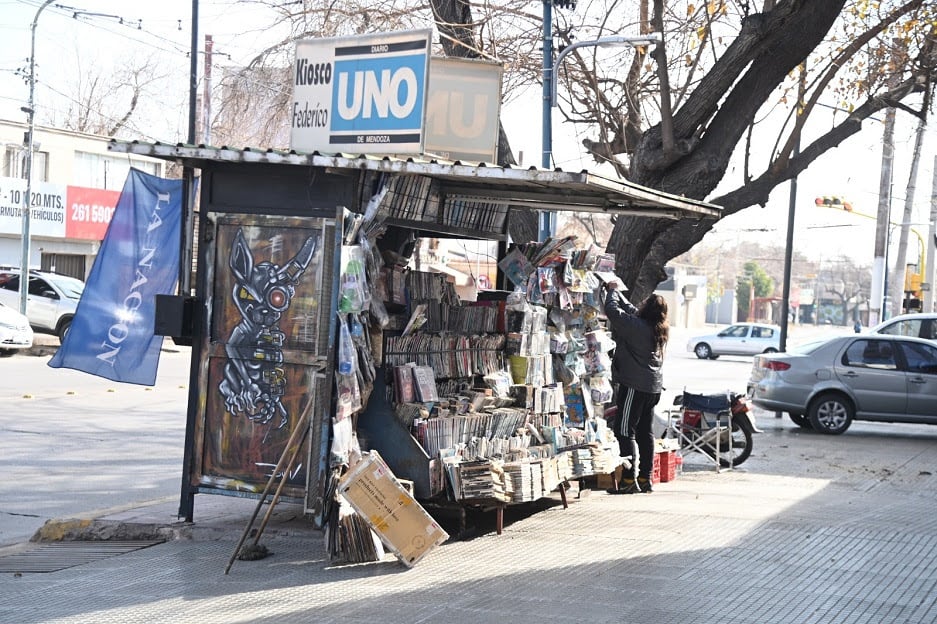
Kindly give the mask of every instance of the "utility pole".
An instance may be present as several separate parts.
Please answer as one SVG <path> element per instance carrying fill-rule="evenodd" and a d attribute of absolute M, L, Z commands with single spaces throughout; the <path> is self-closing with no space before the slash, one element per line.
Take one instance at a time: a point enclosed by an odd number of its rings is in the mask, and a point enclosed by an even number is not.
<path fill-rule="evenodd" d="M 872 327 L 888 318 L 886 293 L 888 269 L 886 265 L 887 247 L 889 240 L 891 189 L 893 170 L 894 148 L 893 144 L 895 119 L 896 113 L 894 108 L 887 108 L 885 114 L 885 118 L 882 142 L 882 166 L 880 176 L 879 196 L 876 223 L 871 291 L 870 295 L 871 305 L 869 322 Z"/>
<path fill-rule="evenodd" d="M 891 193 L 893 174 L 894 146 L 894 131 L 896 112 L 895 107 L 888 107 L 885 112 L 885 118 L 882 143 L 882 167 L 880 177 L 879 196 L 872 272 L 870 320 L 871 327 L 888 318 L 887 305 L 887 248 L 889 240 Z M 897 67 L 899 42 L 893 39 L 892 63 Z M 890 88 L 895 87 L 898 79 L 897 73 L 893 73 L 887 82 Z"/>

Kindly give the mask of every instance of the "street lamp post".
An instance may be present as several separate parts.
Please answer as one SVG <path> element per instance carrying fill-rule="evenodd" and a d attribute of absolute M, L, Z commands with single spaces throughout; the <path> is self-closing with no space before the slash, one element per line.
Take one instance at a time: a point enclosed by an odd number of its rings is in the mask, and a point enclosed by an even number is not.
<path fill-rule="evenodd" d="M 544 54 L 543 65 L 543 116 L 542 139 L 542 168 L 547 169 L 551 168 L 552 152 L 552 108 L 556 106 L 557 94 L 557 71 L 565 57 L 575 49 L 587 46 L 601 47 L 606 46 L 629 45 L 633 47 L 642 46 L 657 45 L 662 42 L 662 35 L 658 33 L 651 33 L 641 36 L 609 36 L 591 40 L 576 42 L 564 48 L 553 63 L 552 55 L 551 14 L 551 0 L 544 0 L 543 50 Z M 540 225 L 539 240 L 543 240 L 554 234 L 553 214 L 543 210 L 540 214 Z"/>
<path fill-rule="evenodd" d="M 20 273 L 20 313 L 26 315 L 29 275 L 31 203 L 34 152 L 35 74 L 35 45 L 37 25 L 41 12 L 55 0 L 45 0 L 36 13 L 31 25 L 31 43 L 29 73 L 29 88 L 28 105 L 22 109 L 27 115 L 28 124 L 27 137 L 27 150 L 25 166 L 26 190 L 23 200 L 22 217 L 22 251 Z"/>
<path fill-rule="evenodd" d="M 543 169 L 550 169 L 552 156 L 552 102 L 550 95 L 553 91 L 554 70 L 552 32 L 552 8 L 553 0 L 542 0 L 543 4 L 542 37 L 543 68 L 542 83 L 543 87 L 542 120 L 542 160 L 541 165 Z M 538 218 L 538 241 L 544 241 L 555 232 L 555 215 L 549 211 L 540 211 Z"/>

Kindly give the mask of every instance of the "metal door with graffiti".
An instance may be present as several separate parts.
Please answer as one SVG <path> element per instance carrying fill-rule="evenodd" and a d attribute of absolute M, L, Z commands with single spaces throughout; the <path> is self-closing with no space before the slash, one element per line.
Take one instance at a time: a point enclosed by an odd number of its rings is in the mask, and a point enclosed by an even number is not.
<path fill-rule="evenodd" d="M 302 500 L 308 491 L 322 492 L 329 425 L 331 356 L 336 237 L 335 219 L 271 217 L 211 214 L 214 232 L 206 238 L 211 265 L 206 267 L 209 329 L 202 334 L 205 339 L 199 372 L 200 404 L 195 433 L 195 455 L 189 482 L 201 492 L 212 489 L 249 496 L 263 491 L 304 411 L 309 411 L 304 448 L 289 471 L 283 496 Z"/>

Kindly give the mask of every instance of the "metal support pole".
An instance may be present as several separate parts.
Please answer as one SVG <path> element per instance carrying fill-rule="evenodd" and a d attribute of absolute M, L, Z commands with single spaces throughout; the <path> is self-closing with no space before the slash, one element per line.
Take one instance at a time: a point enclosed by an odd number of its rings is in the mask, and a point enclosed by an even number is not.
<path fill-rule="evenodd" d="M 542 81 L 543 92 L 542 97 L 542 160 L 541 165 L 543 169 L 550 169 L 552 158 L 552 99 L 554 74 L 552 34 L 552 0 L 543 0 L 542 47 L 543 57 L 542 66 L 543 70 Z M 544 241 L 555 233 L 555 214 L 549 211 L 539 211 L 538 241 Z"/>
<path fill-rule="evenodd" d="M 922 312 L 930 313 L 935 311 L 934 301 L 935 275 L 935 247 L 937 247 L 937 156 L 935 156 L 932 183 L 932 193 L 930 201 L 929 224 L 928 236 L 926 240 L 926 256 L 925 269 L 922 273 L 922 281 L 927 284 L 927 290 L 922 285 L 923 295 Z"/>
<path fill-rule="evenodd" d="M 794 229 L 797 195 L 797 175 L 791 178 L 790 188 L 788 222 L 787 227 L 783 279 L 781 309 L 779 347 L 781 352 L 786 352 L 789 316 L 792 266 Z M 798 96 L 798 112 L 802 109 L 806 87 L 805 80 L 806 75 L 805 65 L 801 65 Z M 800 153 L 800 130 L 796 130 L 797 134 L 793 149 L 792 158 L 796 159 Z"/>
<path fill-rule="evenodd" d="M 39 17 L 43 10 L 54 0 L 45 0 L 36 13 L 31 25 L 31 45 L 29 61 L 29 85 L 28 106 L 22 109 L 27 115 L 28 123 L 27 138 L 27 151 L 25 165 L 26 191 L 22 201 L 22 250 L 20 272 L 20 313 L 26 315 L 29 279 L 31 208 L 33 165 L 34 156 L 35 102 L 35 63 L 36 31 Z"/>
<path fill-rule="evenodd" d="M 198 351 L 202 343 L 201 335 L 207 325 L 202 318 L 204 311 L 200 305 L 199 320 L 195 329 L 195 338 L 191 354 L 190 367 L 190 391 L 188 404 L 179 510 L 177 514 L 188 522 L 192 521 L 194 513 L 194 497 L 196 488 L 191 485 L 189 481 L 194 461 L 196 406 L 198 402 L 198 374 L 199 370 Z M 180 244 L 181 252 L 179 268 L 179 289 L 183 295 L 189 295 L 191 291 L 191 266 L 193 250 L 194 222 L 194 168 L 184 166 L 183 171 L 184 190 L 183 205 L 184 210 Z M 189 112 L 188 142 L 194 145 L 196 133 L 197 64 L 198 48 L 198 0 L 192 0 L 191 19 Z"/>
<path fill-rule="evenodd" d="M 790 191 L 788 221 L 787 229 L 782 292 L 779 347 L 781 352 L 786 352 L 788 333 L 792 265 L 794 225 L 796 209 L 797 187 L 797 176 L 793 176 L 790 183 Z M 795 158 L 799 151 L 799 136 L 794 149 Z"/>
<path fill-rule="evenodd" d="M 891 298 L 889 294 L 889 250 L 891 242 L 891 234 L 893 228 L 889 220 L 886 224 L 885 248 L 884 257 L 884 267 L 885 267 L 883 280 L 881 318 L 879 322 L 890 319 L 893 315 Z"/>
<path fill-rule="evenodd" d="M 191 295 L 191 272 L 193 251 L 195 188 L 195 169 L 186 165 L 183 169 L 184 193 L 183 204 L 184 208 L 183 221 L 184 226 L 181 231 L 179 275 L 179 289 L 182 295 Z M 189 114 L 187 143 L 195 146 L 197 139 L 197 113 L 196 109 L 198 74 L 198 0 L 192 0 L 192 16 L 190 49 Z"/>

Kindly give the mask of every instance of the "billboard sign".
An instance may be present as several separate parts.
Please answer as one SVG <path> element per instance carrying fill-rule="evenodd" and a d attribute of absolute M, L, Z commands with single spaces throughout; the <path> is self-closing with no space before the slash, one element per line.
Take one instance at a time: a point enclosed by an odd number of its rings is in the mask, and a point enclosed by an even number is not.
<path fill-rule="evenodd" d="M 34 236 L 102 241 L 120 196 L 119 191 L 82 187 L 39 181 L 31 190 L 30 234 Z M 26 191 L 26 179 L 0 177 L 0 234 L 22 234 L 22 208 Z"/>
<path fill-rule="evenodd" d="M 430 78 L 425 131 L 425 152 L 450 160 L 493 163 L 497 162 L 497 154 L 503 68 L 500 63 L 463 59 L 435 57 L 430 62 Z"/>
<path fill-rule="evenodd" d="M 37 182 L 31 190 L 30 234 L 36 236 L 63 237 L 65 233 L 67 212 L 66 207 L 66 186 L 44 182 Z M 23 206 L 26 193 L 27 181 L 21 178 L 0 178 L 0 234 L 22 234 Z"/>
<path fill-rule="evenodd" d="M 426 107 L 431 35 L 430 29 L 349 37 L 297 41 L 293 75 L 293 95 L 291 116 L 291 149 L 302 152 L 403 153 L 423 153 L 423 125 Z"/>

